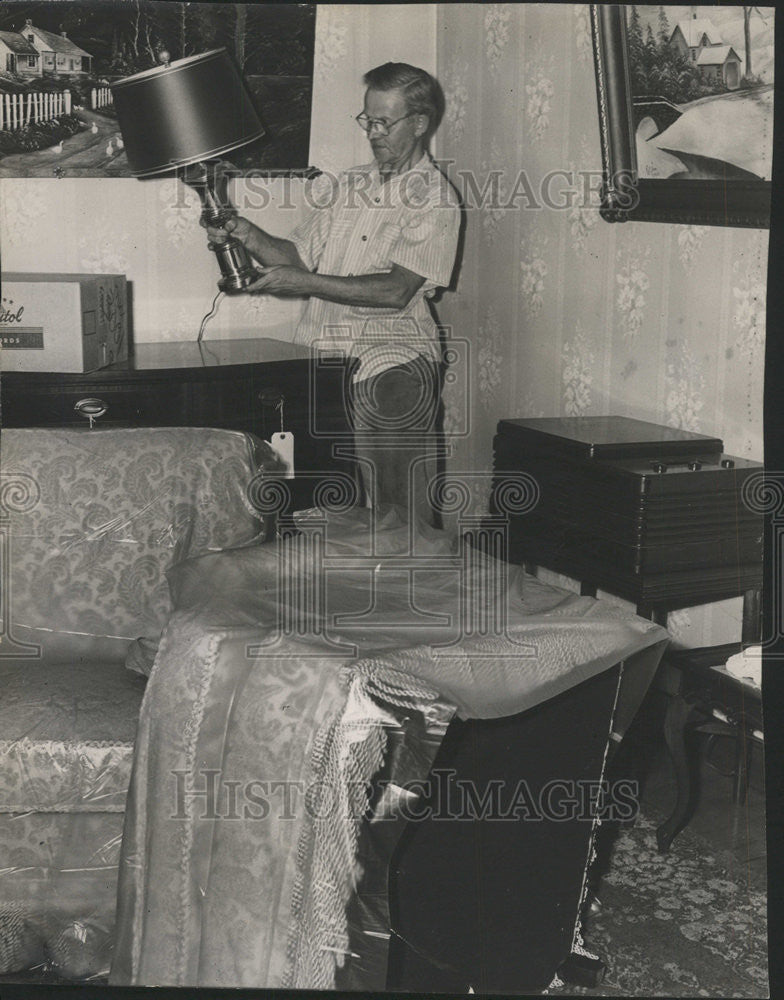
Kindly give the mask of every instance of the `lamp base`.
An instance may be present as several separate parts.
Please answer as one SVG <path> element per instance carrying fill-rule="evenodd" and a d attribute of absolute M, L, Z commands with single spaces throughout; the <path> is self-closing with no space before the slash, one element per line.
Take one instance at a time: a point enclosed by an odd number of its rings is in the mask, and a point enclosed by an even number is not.
<path fill-rule="evenodd" d="M 237 275 L 222 278 L 217 282 L 219 290 L 229 295 L 238 294 L 245 292 L 249 285 L 253 283 L 260 275 L 255 269 L 251 275 Z"/>
<path fill-rule="evenodd" d="M 202 204 L 201 221 L 204 226 L 222 228 L 236 213 L 228 198 L 229 165 L 217 160 L 209 160 L 192 164 L 185 169 L 182 178 L 184 182 L 197 191 Z M 229 236 L 222 242 L 209 242 L 208 247 L 217 257 L 222 276 L 217 287 L 226 294 L 239 294 L 260 277 L 244 244 L 235 237 Z"/>
<path fill-rule="evenodd" d="M 240 241 L 230 236 L 224 243 L 208 243 L 209 249 L 215 253 L 221 270 L 222 276 L 218 283 L 218 289 L 227 294 L 239 294 L 243 292 L 261 276 L 252 263 L 245 247 Z"/>

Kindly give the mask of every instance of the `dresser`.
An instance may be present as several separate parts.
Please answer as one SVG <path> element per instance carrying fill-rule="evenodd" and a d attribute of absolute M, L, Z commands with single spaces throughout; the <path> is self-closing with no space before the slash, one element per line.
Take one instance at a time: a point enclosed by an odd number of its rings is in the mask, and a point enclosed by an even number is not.
<path fill-rule="evenodd" d="M 343 400 L 347 379 L 347 365 L 343 359 L 319 355 L 302 346 L 273 339 L 255 339 L 137 344 L 131 358 L 91 373 L 4 373 L 0 382 L 3 425 L 9 427 L 88 425 L 77 404 L 84 400 L 100 400 L 106 408 L 95 424 L 102 426 L 200 426 L 249 431 L 266 440 L 281 429 L 294 434 L 295 478 L 289 482 L 292 509 L 310 507 L 320 477 L 333 471 L 351 475 L 350 462 L 335 455 L 333 446 L 347 445 L 351 438 Z"/>

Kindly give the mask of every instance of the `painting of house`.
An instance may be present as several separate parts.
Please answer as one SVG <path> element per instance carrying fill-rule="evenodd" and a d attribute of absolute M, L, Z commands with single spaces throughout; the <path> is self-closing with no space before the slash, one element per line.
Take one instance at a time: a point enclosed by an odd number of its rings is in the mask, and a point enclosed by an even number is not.
<path fill-rule="evenodd" d="M 0 70 L 26 77 L 38 77 L 42 76 L 41 60 L 38 52 L 28 39 L 18 32 L 0 31 Z"/>
<path fill-rule="evenodd" d="M 728 45 L 705 46 L 699 52 L 696 63 L 703 81 L 707 84 L 723 85 L 729 90 L 736 90 L 740 85 L 741 75 L 741 59 L 732 47 Z"/>
<path fill-rule="evenodd" d="M 92 56 L 69 39 L 64 31 L 58 34 L 34 26 L 28 18 L 21 33 L 40 56 L 42 74 L 47 75 L 66 75 L 87 74 L 91 72 Z"/>
<path fill-rule="evenodd" d="M 686 19 L 678 22 L 673 30 L 668 43 L 681 55 L 688 58 L 699 70 L 701 81 L 707 85 L 725 86 L 728 90 L 738 90 L 742 75 L 740 58 L 731 45 L 726 45 L 720 32 L 709 18 L 699 18 L 695 15 L 690 19 Z"/>
<path fill-rule="evenodd" d="M 668 43 L 678 50 L 684 57 L 688 57 L 693 63 L 697 63 L 700 52 L 706 47 L 722 45 L 723 41 L 720 33 L 709 18 L 699 18 L 695 16 L 690 19 L 685 19 L 678 22 L 673 30 Z"/>
<path fill-rule="evenodd" d="M 693 7 L 686 17 L 682 6 L 630 5 L 626 9 L 631 96 L 638 172 L 642 178 L 745 179 L 770 180 L 772 166 L 770 136 L 773 126 L 774 42 L 775 20 L 773 8 L 722 5 Z"/>

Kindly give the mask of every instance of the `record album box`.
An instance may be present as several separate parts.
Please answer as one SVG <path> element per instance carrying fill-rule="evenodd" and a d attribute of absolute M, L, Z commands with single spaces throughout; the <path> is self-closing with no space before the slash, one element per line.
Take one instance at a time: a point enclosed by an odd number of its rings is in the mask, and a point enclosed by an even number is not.
<path fill-rule="evenodd" d="M 116 274 L 60 273 L 32 273 L 6 272 L 2 275 L 2 301 L 0 305 L 0 344 L 2 351 L 0 362 L 3 371 L 32 372 L 91 372 L 128 358 L 129 345 L 127 286 L 125 275 Z"/>

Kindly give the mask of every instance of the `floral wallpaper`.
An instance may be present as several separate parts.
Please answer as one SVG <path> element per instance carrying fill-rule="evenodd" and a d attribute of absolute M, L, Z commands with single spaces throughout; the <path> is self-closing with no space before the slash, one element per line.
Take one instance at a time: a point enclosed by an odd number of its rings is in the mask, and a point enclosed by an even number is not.
<path fill-rule="evenodd" d="M 610 226 L 595 211 L 597 184 L 584 175 L 601 167 L 589 10 L 586 4 L 441 4 L 436 8 L 438 75 L 445 89 L 447 104 L 438 150 L 466 204 L 465 248 L 457 288 L 439 303 L 439 317 L 452 334 L 472 343 L 468 394 L 456 384 L 445 386 L 447 428 L 468 425 L 468 434 L 452 437 L 451 470 L 491 471 L 493 437 L 498 419 L 520 416 L 624 415 L 722 437 L 728 453 L 761 460 L 767 231 L 637 223 Z M 730 641 L 740 637 L 740 600 L 672 614 L 669 627 L 685 645 Z"/>
<path fill-rule="evenodd" d="M 367 140 L 353 118 L 362 108 L 364 89 L 361 81 L 364 72 L 388 61 L 410 62 L 436 74 L 436 17 L 438 4 L 319 4 L 317 11 L 314 68 L 314 92 L 311 122 L 311 163 L 323 170 L 336 171 L 369 161 L 372 156 Z"/>
<path fill-rule="evenodd" d="M 74 179 L 4 179 L 0 180 L 0 240 L 2 244 L 3 271 L 124 273 L 132 284 L 134 336 L 136 343 L 196 338 L 202 317 L 210 311 L 220 274 L 215 257 L 207 250 L 205 233 L 199 224 L 199 198 L 193 191 L 175 179 L 139 181 L 131 178 Z M 224 298 L 204 335 L 213 338 L 269 336 L 288 340 L 302 308 L 299 302 L 252 297 Z M 283 233 L 302 217 L 303 207 L 286 186 L 295 182 L 280 180 L 262 182 L 256 179 L 251 188 L 245 181 L 234 182 L 234 203 L 245 205 L 245 213 L 256 222 Z"/>

